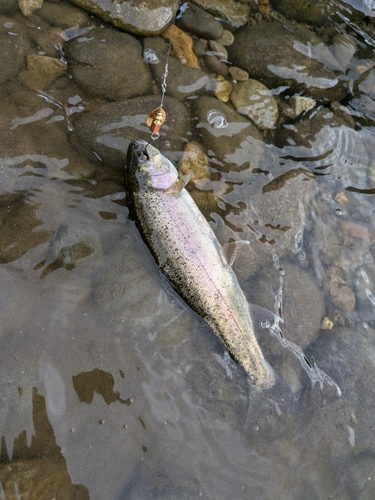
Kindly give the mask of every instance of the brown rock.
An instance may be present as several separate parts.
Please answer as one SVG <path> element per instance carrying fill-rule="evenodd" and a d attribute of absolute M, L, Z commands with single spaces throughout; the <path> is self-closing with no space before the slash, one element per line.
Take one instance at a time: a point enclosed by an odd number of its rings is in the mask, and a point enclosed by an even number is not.
<path fill-rule="evenodd" d="M 19 76 L 19 81 L 31 89 L 36 90 L 45 88 L 57 78 L 63 75 L 67 70 L 67 65 L 58 59 L 46 56 L 42 56 L 35 54 L 29 54 L 27 57 L 27 70 L 22 72 Z"/>
<path fill-rule="evenodd" d="M 230 66 L 229 68 L 229 72 L 233 79 L 234 80 L 241 82 L 241 81 L 245 81 L 249 79 L 249 73 L 246 71 L 236 66 Z"/>
<path fill-rule="evenodd" d="M 38 10 L 42 7 L 43 1 L 44 0 L 19 0 L 19 6 L 24 16 L 29 16 L 34 12 Z"/>
<path fill-rule="evenodd" d="M 344 311 L 349 312 L 353 311 L 355 306 L 355 295 L 353 291 L 346 285 L 340 285 L 335 282 L 329 282 L 329 290 L 331 297 L 332 302 L 335 306 Z"/>
<path fill-rule="evenodd" d="M 369 233 L 368 228 L 364 226 L 361 224 L 349 221 L 342 221 L 341 224 L 341 229 L 343 233 L 343 234 L 364 240 L 369 238 Z"/>
<path fill-rule="evenodd" d="M 193 48 L 194 43 L 191 37 L 176 26 L 172 24 L 163 32 L 161 36 L 166 40 L 170 40 L 175 56 L 181 63 L 193 68 L 200 69 L 199 61 L 194 53 Z"/>

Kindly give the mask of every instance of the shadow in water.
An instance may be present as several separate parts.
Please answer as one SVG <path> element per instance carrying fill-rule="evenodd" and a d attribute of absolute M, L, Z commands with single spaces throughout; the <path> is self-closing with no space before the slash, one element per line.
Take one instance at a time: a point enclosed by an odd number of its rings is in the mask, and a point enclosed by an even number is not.
<path fill-rule="evenodd" d="M 30 448 L 27 444 L 26 430 L 22 432 L 14 441 L 13 455 L 11 460 L 8 454 L 5 437 L 1 438 L 0 463 L 0 497 L 8 500 L 22 498 L 30 500 L 49 500 L 53 498 L 57 500 L 89 500 L 89 491 L 82 485 L 73 484 L 66 465 L 66 461 L 61 452 L 61 448 L 57 445 L 52 426 L 49 421 L 46 409 L 45 398 L 38 393 L 37 388 L 34 387 L 32 396 L 33 408 L 33 417 L 35 433 L 32 437 Z"/>

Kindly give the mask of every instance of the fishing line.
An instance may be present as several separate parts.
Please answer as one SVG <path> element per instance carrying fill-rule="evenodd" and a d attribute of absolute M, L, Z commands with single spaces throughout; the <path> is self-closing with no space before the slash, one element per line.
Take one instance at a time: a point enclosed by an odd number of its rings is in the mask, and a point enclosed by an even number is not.
<path fill-rule="evenodd" d="M 159 106 L 152 111 L 150 113 L 147 117 L 146 122 L 151 131 L 151 139 L 146 146 L 146 150 L 151 143 L 160 138 L 160 134 L 159 131 L 161 127 L 166 120 L 167 116 L 165 111 L 163 107 L 165 94 L 167 89 L 167 81 L 169 66 L 169 61 L 172 43 L 170 38 L 169 40 L 168 49 L 161 87 L 162 92 L 161 99 Z"/>

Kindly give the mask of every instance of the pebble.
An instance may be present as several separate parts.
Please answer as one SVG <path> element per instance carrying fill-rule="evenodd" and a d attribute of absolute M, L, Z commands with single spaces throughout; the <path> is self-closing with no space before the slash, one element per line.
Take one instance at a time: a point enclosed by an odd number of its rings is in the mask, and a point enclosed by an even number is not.
<path fill-rule="evenodd" d="M 332 320 L 326 316 L 322 319 L 321 328 L 324 330 L 332 330 L 334 324 Z"/>
<path fill-rule="evenodd" d="M 217 74 L 222 76 L 225 77 L 228 75 L 228 67 L 225 63 L 221 61 L 215 56 L 210 55 L 206 55 L 204 59 L 205 63 L 206 66 L 209 72 Z"/>
<path fill-rule="evenodd" d="M 13 32 L 17 33 L 17 36 L 10 35 L 7 31 L 3 30 L 0 31 L 0 65 L 1 69 L 0 74 L 0 84 L 3 83 L 17 75 L 24 63 L 24 60 L 29 50 L 28 41 L 28 37 L 23 33 L 22 26 L 17 24 L 12 28 Z"/>
<path fill-rule="evenodd" d="M 222 36 L 216 40 L 219 44 L 226 47 L 232 45 L 234 41 L 234 35 L 228 30 L 224 30 Z"/>
<path fill-rule="evenodd" d="M 215 17 L 191 2 L 186 2 L 181 10 L 181 14 L 178 15 L 176 19 L 176 25 L 200 37 L 207 39 L 218 39 L 223 36 L 224 30 L 220 22 L 215 19 Z"/>
<path fill-rule="evenodd" d="M 35 90 L 44 89 L 49 85 L 57 78 L 58 78 L 67 72 L 67 65 L 59 59 L 46 56 L 42 56 L 35 54 L 29 54 L 27 57 L 27 70 L 20 73 L 19 77 L 19 81 L 31 89 Z"/>
<path fill-rule="evenodd" d="M 355 295 L 353 291 L 346 285 L 341 285 L 334 281 L 328 283 L 328 287 L 332 303 L 337 307 L 342 310 L 346 312 L 350 312 L 354 310 L 355 306 Z"/>
<path fill-rule="evenodd" d="M 227 80 L 223 77 L 218 76 L 216 80 L 215 88 L 214 90 L 214 94 L 219 100 L 223 102 L 227 102 L 233 90 L 233 86 L 232 83 Z"/>
<path fill-rule="evenodd" d="M 278 116 L 278 107 L 276 102 L 270 91 L 261 83 L 252 79 L 247 80 L 236 84 L 230 98 L 231 102 L 237 111 L 251 119 L 260 130 L 270 129 L 273 128 L 276 123 Z"/>
<path fill-rule="evenodd" d="M 24 16 L 29 16 L 34 12 L 40 9 L 43 3 L 43 0 L 19 0 L 19 6 Z"/>
<path fill-rule="evenodd" d="M 176 58 L 179 62 L 192 68 L 201 69 L 197 58 L 193 50 L 193 39 L 187 34 L 176 26 L 172 24 L 161 35 L 165 40 L 169 40 L 172 46 L 174 54 Z"/>
<path fill-rule="evenodd" d="M 233 79 L 234 80 L 240 82 L 245 81 L 249 79 L 249 75 L 247 71 L 243 70 L 240 68 L 236 66 L 229 66 L 229 68 L 228 70 Z"/>
<path fill-rule="evenodd" d="M 188 174 L 192 172 L 192 182 L 199 180 L 204 179 L 209 177 L 209 164 L 207 156 L 203 150 L 201 144 L 194 142 L 188 142 L 185 147 L 182 158 L 180 162 L 179 169 L 179 176 Z"/>
<path fill-rule="evenodd" d="M 217 57 L 222 61 L 228 61 L 228 53 L 224 46 L 223 46 L 216 41 L 212 40 L 209 41 L 209 46 L 210 50 L 207 54 L 216 56 Z"/>
<path fill-rule="evenodd" d="M 207 41 L 206 44 L 201 40 L 197 40 L 194 44 L 193 48 L 194 52 L 197 57 L 201 57 L 205 55 L 206 54 L 207 46 Z"/>
<path fill-rule="evenodd" d="M 345 194 L 345 193 L 341 191 L 335 196 L 335 200 L 341 205 L 346 205 L 344 204 L 348 203 L 348 199 Z"/>
<path fill-rule="evenodd" d="M 302 112 L 307 111 L 313 109 L 316 105 L 316 101 L 313 99 L 307 97 L 301 96 L 292 96 L 289 100 L 289 102 L 294 112 L 294 117 L 298 117 Z"/>

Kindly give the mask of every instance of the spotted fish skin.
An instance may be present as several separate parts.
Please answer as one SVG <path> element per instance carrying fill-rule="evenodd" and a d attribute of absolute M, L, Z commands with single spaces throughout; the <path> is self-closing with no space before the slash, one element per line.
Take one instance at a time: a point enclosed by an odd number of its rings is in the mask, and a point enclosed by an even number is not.
<path fill-rule="evenodd" d="M 178 173 L 173 164 L 151 145 L 147 146 L 145 141 L 138 140 L 129 145 L 127 156 L 127 196 L 130 214 L 160 269 L 172 285 L 193 310 L 197 312 L 224 341 L 233 357 L 245 370 L 258 388 L 265 389 L 272 387 L 275 381 L 272 370 L 266 361 L 254 334 L 253 324 L 246 299 L 233 270 L 227 263 L 220 244 L 208 223 L 186 189 L 179 184 Z"/>

